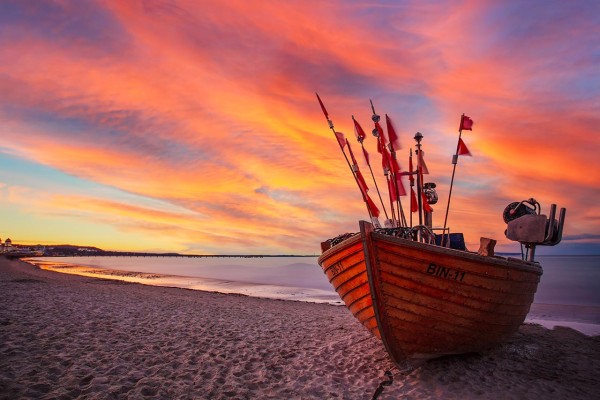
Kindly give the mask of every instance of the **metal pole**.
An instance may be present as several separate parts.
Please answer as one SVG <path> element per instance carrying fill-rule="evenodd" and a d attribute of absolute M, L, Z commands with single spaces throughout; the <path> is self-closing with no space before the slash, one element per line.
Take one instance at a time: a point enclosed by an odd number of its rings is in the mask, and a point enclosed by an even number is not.
<path fill-rule="evenodd" d="M 378 185 L 374 176 L 370 162 L 367 162 L 368 167 L 374 184 L 379 198 L 385 215 L 387 221 L 389 219 L 385 206 L 385 205 L 382 199 Z M 363 155 L 365 153 L 363 140 L 357 137 L 357 140 L 361 145 L 363 151 Z M 355 120 L 354 116 L 352 115 L 353 122 Z"/>
<path fill-rule="evenodd" d="M 452 192 L 453 184 L 458 158 L 458 153 L 460 141 L 462 133 L 462 122 L 465 114 L 463 113 L 461 117 L 461 123 L 459 129 L 459 136 L 456 149 L 455 155 L 453 155 L 452 164 L 453 162 L 453 168 L 450 186 L 448 197 L 447 205 L 444 222 L 441 245 L 443 247 L 445 246 L 446 238 L 446 230 L 450 204 Z"/>
<path fill-rule="evenodd" d="M 423 135 L 419 132 L 417 132 L 414 137 L 417 143 L 416 147 L 417 147 L 416 153 L 417 155 L 417 197 L 419 220 L 419 225 L 423 225 L 422 204 L 422 194 L 421 159 L 421 140 L 423 139 Z"/>
<path fill-rule="evenodd" d="M 367 199 L 360 186 L 358 179 L 354 170 L 344 150 L 342 145 L 338 139 L 335 131 L 333 122 L 329 119 L 324 108 L 323 109 L 324 113 L 330 129 L 331 129 L 338 144 L 343 154 L 348 166 L 349 167 L 362 195 L 364 201 L 371 221 L 373 218 Z M 317 95 L 320 104 L 322 104 L 318 94 Z"/>

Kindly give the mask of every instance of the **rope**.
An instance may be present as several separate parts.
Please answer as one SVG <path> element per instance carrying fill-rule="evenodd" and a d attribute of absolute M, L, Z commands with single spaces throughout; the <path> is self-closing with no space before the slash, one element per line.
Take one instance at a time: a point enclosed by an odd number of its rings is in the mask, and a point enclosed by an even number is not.
<path fill-rule="evenodd" d="M 386 370 L 384 374 L 387 378 L 387 380 L 381 382 L 373 395 L 372 400 L 376 400 L 381 394 L 383 391 L 385 386 L 390 386 L 393 382 L 393 376 L 391 371 L 387 370 Z"/>

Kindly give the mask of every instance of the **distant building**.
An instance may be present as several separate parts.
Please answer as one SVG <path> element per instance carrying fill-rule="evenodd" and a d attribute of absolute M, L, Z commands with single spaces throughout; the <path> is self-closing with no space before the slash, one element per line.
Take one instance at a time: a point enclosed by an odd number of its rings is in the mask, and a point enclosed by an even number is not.
<path fill-rule="evenodd" d="M 2 250 L 3 252 L 7 252 L 12 251 L 12 242 L 10 238 L 7 238 L 4 244 L 1 245 Z M 0 242 L 1 244 L 1 239 Z"/>

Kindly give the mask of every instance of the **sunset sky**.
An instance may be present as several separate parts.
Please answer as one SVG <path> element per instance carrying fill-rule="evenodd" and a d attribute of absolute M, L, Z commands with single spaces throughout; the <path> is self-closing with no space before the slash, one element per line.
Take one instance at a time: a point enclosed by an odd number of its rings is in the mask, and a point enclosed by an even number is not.
<path fill-rule="evenodd" d="M 534 196 L 547 214 L 551 202 L 568 209 L 563 241 L 556 249 L 540 249 L 538 253 L 600 254 L 600 1 L 295 1 L 101 0 L 12 1 L 0 0 L 0 237 L 21 244 L 79 244 L 107 249 L 205 254 L 319 254 L 321 240 L 358 230 L 358 220 L 368 218 L 361 196 L 314 95 L 318 91 L 337 129 L 345 133 L 358 154 L 351 115 L 370 133 L 370 98 L 380 114 L 392 117 L 401 140 L 400 163 L 405 170 L 414 134 L 421 131 L 431 181 L 437 182 L 440 202 L 434 206 L 434 225 L 442 226 L 461 113 L 475 120 L 474 129 L 462 135 L 473 156 L 459 158 L 448 223 L 453 232 L 463 231 L 469 248 L 476 250 L 481 236 L 498 239 L 497 251 L 519 251 L 518 246 L 505 239 L 502 212 L 507 204 Z M 377 157 L 374 138 L 370 134 L 364 143 L 373 159 Z M 362 154 L 356 155 L 366 172 Z"/>

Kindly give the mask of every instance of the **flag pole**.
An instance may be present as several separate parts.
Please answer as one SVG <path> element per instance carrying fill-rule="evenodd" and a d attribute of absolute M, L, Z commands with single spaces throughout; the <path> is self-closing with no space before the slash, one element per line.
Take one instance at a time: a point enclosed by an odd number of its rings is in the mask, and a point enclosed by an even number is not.
<path fill-rule="evenodd" d="M 456 148 L 456 152 L 452 159 L 453 168 L 451 180 L 448 197 L 447 205 L 442 233 L 442 237 L 441 246 L 444 247 L 446 240 L 446 230 L 452 191 L 456 168 L 457 166 L 459 149 L 462 132 L 463 126 L 463 121 L 465 114 L 463 113 L 461 117 L 461 122 L 459 128 L 459 135 Z"/>
<path fill-rule="evenodd" d="M 376 127 L 372 132 L 377 139 L 379 148 L 385 148 L 384 138 L 383 138 L 376 125 L 380 119 L 380 116 L 376 114 L 372 101 L 370 100 L 371 107 L 373 112 L 372 119 Z M 389 198 L 392 218 L 391 222 L 393 227 L 394 222 L 396 219 L 395 210 L 391 196 L 391 193 L 389 193 Z M 384 168 L 384 174 L 387 185 L 389 191 L 390 181 L 389 176 L 389 172 L 386 173 L 386 171 Z"/>
<path fill-rule="evenodd" d="M 343 146 L 338 138 L 335 130 L 334 125 L 331 119 L 329 119 L 328 113 L 325 107 L 318 94 L 319 93 L 315 93 L 325 117 L 328 123 L 329 127 L 332 131 L 348 165 L 357 184 L 360 190 L 368 212 L 370 218 L 372 222 L 376 222 L 373 220 L 377 217 L 373 215 L 368 199 L 368 194 L 363 191 L 356 173 L 349 160 L 343 148 Z M 379 225 L 377 224 L 374 223 L 374 225 Z"/>
<path fill-rule="evenodd" d="M 386 208 L 376 181 L 370 162 L 367 157 L 367 153 L 364 147 L 364 140 L 365 136 L 361 126 L 352 114 L 352 118 L 355 128 L 357 140 L 361 145 L 361 147 L 365 156 L 367 165 L 370 171 L 371 176 L 383 209 L 387 221 L 389 219 Z M 359 127 L 361 132 L 357 132 Z"/>
<path fill-rule="evenodd" d="M 410 197 L 410 226 L 412 229 L 413 223 L 413 215 L 412 217 L 413 211 L 412 213 L 413 207 L 413 197 L 412 192 L 413 194 L 414 181 L 414 177 L 412 176 L 413 171 L 412 170 L 412 162 L 413 152 L 411 147 L 410 151 L 409 162 L 409 172 L 411 175 L 409 175 L 409 181 L 411 190 Z"/>
<path fill-rule="evenodd" d="M 417 149 L 416 148 L 417 160 L 417 201 L 418 207 L 419 225 L 423 225 L 423 213 L 422 194 L 423 176 L 422 178 L 421 162 L 422 158 L 421 151 L 421 140 L 423 139 L 423 135 L 419 132 L 417 132 L 414 137 L 417 143 L 416 145 Z"/>
<path fill-rule="evenodd" d="M 400 189 L 400 185 L 402 185 L 401 178 L 402 174 L 399 167 L 396 154 L 396 149 L 394 148 L 394 144 L 397 139 L 397 134 L 391 120 L 386 113 L 386 124 L 388 131 L 390 158 L 390 169 L 392 173 L 393 185 L 393 189 L 395 193 L 397 209 L 397 212 L 400 220 L 399 225 L 406 227 L 407 223 L 404 213 L 401 201 Z M 371 100 L 372 109 L 375 110 Z"/>
<path fill-rule="evenodd" d="M 402 225 L 406 226 L 406 221 L 400 200 L 398 185 L 396 178 L 395 172 L 392 167 L 392 159 L 397 162 L 395 156 L 395 152 L 390 152 L 390 157 L 387 170 L 387 172 L 384 166 L 384 174 L 388 185 L 390 201 L 390 205 L 392 212 L 392 225 L 396 220 L 396 214 L 394 205 L 393 194 L 396 198 L 397 213 L 398 219 L 397 218 L 398 227 Z M 382 156 L 384 156 L 383 152 L 387 152 L 388 148 L 385 143 L 385 138 L 383 135 L 383 129 L 378 124 L 381 118 L 376 112 L 372 101 L 370 98 L 370 103 L 372 111 L 372 119 L 375 125 L 375 129 L 373 131 L 374 136 L 378 138 L 382 151 Z M 393 145 L 391 147 L 393 150 Z"/>

